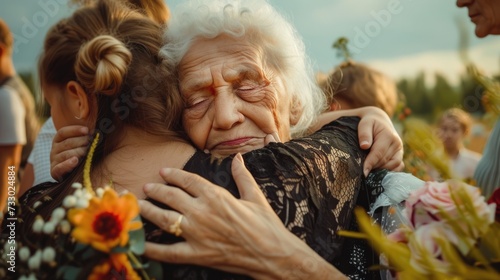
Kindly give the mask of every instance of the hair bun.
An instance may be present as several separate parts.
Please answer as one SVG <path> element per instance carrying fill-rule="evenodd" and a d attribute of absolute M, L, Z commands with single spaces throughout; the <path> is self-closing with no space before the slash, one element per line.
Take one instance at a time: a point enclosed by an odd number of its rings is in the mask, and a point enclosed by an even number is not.
<path fill-rule="evenodd" d="M 75 73 L 81 85 L 92 93 L 100 93 L 108 95 L 114 95 L 119 91 L 132 59 L 132 54 L 126 47 L 124 43 L 113 37 L 108 35 L 100 35 L 85 44 L 80 48 L 75 65 Z"/>

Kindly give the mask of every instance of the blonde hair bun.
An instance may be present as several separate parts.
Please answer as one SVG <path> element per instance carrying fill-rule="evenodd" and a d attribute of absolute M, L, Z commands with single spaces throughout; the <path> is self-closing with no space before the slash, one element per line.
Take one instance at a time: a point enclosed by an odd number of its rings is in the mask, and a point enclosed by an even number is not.
<path fill-rule="evenodd" d="M 75 65 L 75 72 L 79 81 L 85 89 L 89 90 L 89 93 L 100 93 L 108 95 L 114 95 L 119 91 L 132 59 L 132 54 L 121 41 L 110 35 L 99 35 L 82 46 L 79 51 Z"/>

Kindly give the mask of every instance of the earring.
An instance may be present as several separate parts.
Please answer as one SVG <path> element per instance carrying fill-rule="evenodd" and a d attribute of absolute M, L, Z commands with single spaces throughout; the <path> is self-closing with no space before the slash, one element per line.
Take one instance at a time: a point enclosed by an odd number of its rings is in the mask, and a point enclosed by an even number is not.
<path fill-rule="evenodd" d="M 81 118 L 82 117 L 78 117 L 74 116 L 75 119 L 80 120 Z"/>

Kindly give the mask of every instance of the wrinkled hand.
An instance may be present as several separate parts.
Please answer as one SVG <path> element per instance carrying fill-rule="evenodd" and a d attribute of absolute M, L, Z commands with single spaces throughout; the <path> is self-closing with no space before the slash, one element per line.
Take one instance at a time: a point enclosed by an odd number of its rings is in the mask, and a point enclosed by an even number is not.
<path fill-rule="evenodd" d="M 358 126 L 358 136 L 361 149 L 371 149 L 364 163 L 364 173 L 366 177 L 372 169 L 382 168 L 397 171 L 402 171 L 404 167 L 403 158 L 403 143 L 387 114 L 382 110 L 376 107 L 363 107 L 364 110 L 361 116 L 361 120 Z"/>
<path fill-rule="evenodd" d="M 327 263 L 298 238 L 287 230 L 273 211 L 253 178 L 244 166 L 242 157 L 239 153 L 232 162 L 232 172 L 241 195 L 241 200 L 236 199 L 226 190 L 196 175 L 177 169 L 162 169 L 160 173 L 167 183 L 179 186 L 179 188 L 160 184 L 149 184 L 144 187 L 144 191 L 149 197 L 172 207 L 176 211 L 161 209 L 146 201 L 141 201 L 141 214 L 164 230 L 170 232 L 170 227 L 183 215 L 180 226 L 185 241 L 170 245 L 163 245 L 147 242 L 145 256 L 156 260 L 174 263 L 187 263 L 210 267 L 234 273 L 245 274 L 258 279 L 319 279 L 327 273 L 329 276 L 336 275 L 343 277 L 335 268 Z"/>
<path fill-rule="evenodd" d="M 51 175 L 56 181 L 61 181 L 64 175 L 71 172 L 78 164 L 79 160 L 85 156 L 88 148 L 89 141 L 88 128 L 84 126 L 75 125 L 64 127 L 58 130 L 53 140 L 51 154 L 50 152 L 51 170 Z"/>

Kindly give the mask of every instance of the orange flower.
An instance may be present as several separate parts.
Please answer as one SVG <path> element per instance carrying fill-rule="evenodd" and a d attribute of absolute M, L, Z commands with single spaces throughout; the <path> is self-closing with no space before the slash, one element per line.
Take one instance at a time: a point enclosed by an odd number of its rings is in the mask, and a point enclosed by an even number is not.
<path fill-rule="evenodd" d="M 129 231 L 139 229 L 142 225 L 140 221 L 132 221 L 139 213 L 139 207 L 135 196 L 129 193 L 119 197 L 115 191 L 108 188 L 103 194 L 102 199 L 97 197 L 91 197 L 88 208 L 78 209 L 70 209 L 68 212 L 68 219 L 75 227 L 71 235 L 78 241 L 85 244 L 89 244 L 96 249 L 107 253 L 113 248 L 117 246 L 125 246 L 129 239 Z"/>
<path fill-rule="evenodd" d="M 126 254 L 121 253 L 119 254 L 111 254 L 109 258 L 103 263 L 95 266 L 91 274 L 88 278 L 88 280 L 108 280 L 123 279 L 130 280 L 141 279 L 132 267 L 130 263 L 127 258 Z"/>

